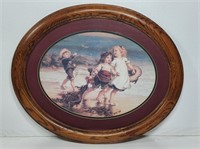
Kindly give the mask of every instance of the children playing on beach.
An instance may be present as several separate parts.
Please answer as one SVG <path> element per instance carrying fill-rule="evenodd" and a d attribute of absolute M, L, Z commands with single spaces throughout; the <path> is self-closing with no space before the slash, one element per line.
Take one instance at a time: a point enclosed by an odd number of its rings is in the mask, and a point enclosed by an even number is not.
<path fill-rule="evenodd" d="M 105 104 L 114 105 L 112 106 L 116 105 L 114 101 L 115 96 L 118 91 L 123 91 L 130 87 L 130 82 L 129 78 L 128 69 L 132 69 L 133 71 L 133 67 L 130 63 L 126 57 L 127 55 L 127 50 L 122 46 L 115 46 L 110 49 L 110 52 L 106 52 L 101 55 L 100 63 L 93 71 L 91 77 L 94 81 L 91 88 L 90 88 L 83 94 L 82 99 L 84 99 L 87 94 L 93 91 L 99 87 L 100 85 L 102 90 L 99 93 L 96 99 L 97 99 L 98 103 L 102 103 L 102 101 L 99 97 L 105 96 L 104 100 Z M 110 93 L 107 98 L 106 95 L 109 91 Z"/>
<path fill-rule="evenodd" d="M 128 69 L 129 69 L 133 70 L 133 66 L 130 63 L 126 57 L 127 57 L 127 50 L 122 46 L 115 46 L 111 48 L 109 52 L 105 52 L 101 54 L 97 67 L 92 70 L 91 75 L 87 78 L 88 83 L 92 85 L 93 86 L 89 88 L 83 93 L 82 98 L 82 100 L 86 100 L 85 98 L 88 94 L 97 89 L 101 86 L 101 90 L 98 94 L 96 99 L 99 104 L 105 103 L 106 104 L 115 106 L 115 96 L 118 91 L 123 91 L 130 87 L 130 82 L 129 78 Z M 71 86 L 73 90 L 73 92 L 77 90 L 76 89 L 74 85 L 74 77 L 73 72 L 76 67 L 76 66 L 72 61 L 72 60 L 76 54 L 72 55 L 70 50 L 66 49 L 62 49 L 60 53 L 60 57 L 62 58 L 62 63 L 67 76 L 63 81 L 61 87 L 63 89 L 65 89 L 64 85 L 66 84 L 69 79 L 71 82 Z M 106 94 L 111 93 L 108 95 Z"/>
<path fill-rule="evenodd" d="M 65 88 L 66 90 L 65 85 L 68 81 L 68 80 L 70 81 L 73 92 L 77 90 L 76 89 L 74 83 L 74 77 L 73 72 L 76 67 L 76 64 L 72 62 L 73 58 L 78 54 L 76 53 L 75 53 L 72 55 L 71 51 L 65 48 L 61 50 L 59 56 L 62 61 L 62 64 L 67 75 L 67 76 L 63 81 L 61 85 L 61 89 L 65 90 Z"/>

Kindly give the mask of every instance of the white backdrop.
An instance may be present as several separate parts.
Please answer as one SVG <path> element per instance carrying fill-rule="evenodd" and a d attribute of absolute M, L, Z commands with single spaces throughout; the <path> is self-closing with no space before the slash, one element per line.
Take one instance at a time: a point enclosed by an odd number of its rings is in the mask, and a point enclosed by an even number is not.
<path fill-rule="evenodd" d="M 148 17 L 154 21 L 168 33 L 178 48 L 183 61 L 184 69 L 184 84 L 181 96 L 175 108 L 163 122 L 153 130 L 148 133 L 150 135 L 200 135 L 200 108 L 199 96 L 197 92 L 199 89 L 199 84 L 198 75 L 200 71 L 200 65 L 199 67 L 200 60 L 198 60 L 200 47 L 200 32 L 199 28 L 200 24 L 200 5 L 197 0 L 135 0 L 137 1 L 129 0 L 125 0 L 121 1 L 117 0 L 90 0 L 90 3 L 100 3 L 117 5 L 126 7 L 137 11 Z M 1 62 L 0 72 L 0 136 L 52 136 L 52 134 L 40 126 L 33 120 L 29 116 L 24 110 L 18 101 L 12 88 L 11 75 L 11 64 L 13 55 L 19 42 L 24 35 L 34 24 L 47 15 L 62 8 L 78 4 L 86 4 L 85 0 L 37 0 L 3 0 L 1 6 L 2 14 L 1 12 L 0 45 L 0 64 Z"/>

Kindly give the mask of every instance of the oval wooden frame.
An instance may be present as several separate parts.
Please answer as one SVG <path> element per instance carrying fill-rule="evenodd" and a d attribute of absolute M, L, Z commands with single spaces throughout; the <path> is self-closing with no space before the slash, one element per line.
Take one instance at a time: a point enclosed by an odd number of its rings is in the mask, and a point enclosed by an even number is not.
<path fill-rule="evenodd" d="M 89 143 L 112 143 L 125 141 L 139 137 L 157 125 L 170 113 L 176 104 L 180 95 L 183 83 L 183 68 L 181 58 L 175 45 L 171 39 L 163 29 L 162 29 L 155 23 L 146 17 L 132 10 L 117 6 L 98 4 L 91 4 L 87 5 L 80 5 L 67 8 L 57 11 L 46 17 L 33 26 L 22 39 L 19 44 L 14 55 L 12 65 L 12 81 L 15 92 L 20 102 L 24 108 L 33 119 L 42 126 L 52 132 L 68 140 Z M 158 107 L 147 117 L 136 124 L 117 129 L 109 130 L 100 130 L 98 131 L 86 130 L 70 127 L 64 127 L 59 122 L 52 118 L 39 107 L 35 102 L 27 86 L 26 77 L 26 65 L 31 52 L 40 39 L 48 34 L 52 30 L 62 25 L 75 21 L 86 19 L 92 19 L 109 19 L 119 21 L 132 26 L 142 31 L 159 46 L 166 58 L 169 69 L 169 86 L 166 95 Z"/>

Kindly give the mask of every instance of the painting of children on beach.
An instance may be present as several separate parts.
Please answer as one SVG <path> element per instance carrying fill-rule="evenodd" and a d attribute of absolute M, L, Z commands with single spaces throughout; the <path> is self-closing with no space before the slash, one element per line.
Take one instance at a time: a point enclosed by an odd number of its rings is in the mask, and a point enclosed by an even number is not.
<path fill-rule="evenodd" d="M 52 45 L 44 54 L 41 60 L 39 70 L 39 78 L 41 87 L 46 95 L 55 105 L 69 113 L 79 116 L 94 118 L 110 118 L 126 114 L 138 108 L 147 101 L 153 90 L 156 82 L 156 71 L 153 62 L 147 52 L 139 45 L 135 42 L 125 37 L 113 33 L 101 32 L 86 32 L 82 33 L 78 33 L 64 38 Z"/>

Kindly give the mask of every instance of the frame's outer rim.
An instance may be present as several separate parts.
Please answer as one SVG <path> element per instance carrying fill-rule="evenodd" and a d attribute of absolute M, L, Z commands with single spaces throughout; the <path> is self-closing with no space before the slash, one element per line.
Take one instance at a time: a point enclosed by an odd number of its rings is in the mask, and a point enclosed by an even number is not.
<path fill-rule="evenodd" d="M 126 141 L 140 136 L 156 126 L 169 114 L 176 104 L 180 95 L 183 83 L 183 67 L 181 59 L 177 49 L 174 43 L 164 30 L 162 29 L 155 23 L 146 17 L 132 10 L 116 6 L 99 4 L 91 4 L 89 5 L 80 5 L 62 9 L 46 17 L 33 26 L 22 39 L 19 44 L 14 55 L 12 65 L 12 81 L 15 92 L 20 102 L 29 115 L 38 123 L 50 131 L 66 139 L 71 140 L 88 143 L 109 143 Z M 169 86 L 165 97 L 158 107 L 143 120 L 136 124 L 122 128 L 106 131 L 90 131 L 69 127 L 70 126 L 63 127 L 60 122 L 52 118 L 46 113 L 35 103 L 27 86 L 26 79 L 26 63 L 34 47 L 40 39 L 49 33 L 53 29 L 64 24 L 74 21 L 84 19 L 89 19 L 92 18 L 99 18 L 116 20 L 131 25 L 137 28 L 149 36 L 160 48 L 165 56 L 169 66 Z"/>

